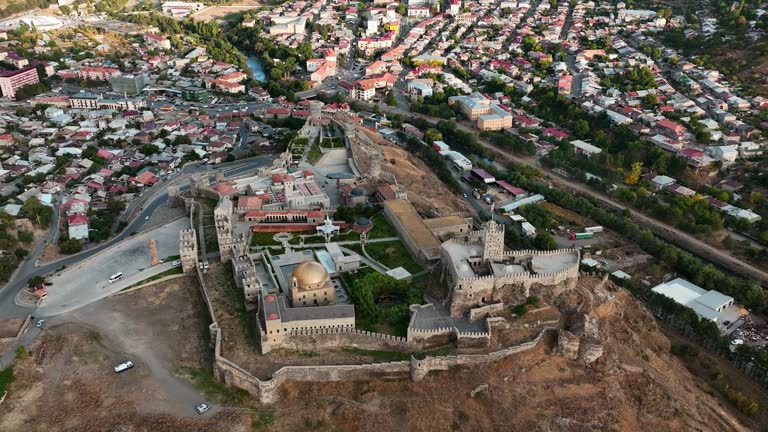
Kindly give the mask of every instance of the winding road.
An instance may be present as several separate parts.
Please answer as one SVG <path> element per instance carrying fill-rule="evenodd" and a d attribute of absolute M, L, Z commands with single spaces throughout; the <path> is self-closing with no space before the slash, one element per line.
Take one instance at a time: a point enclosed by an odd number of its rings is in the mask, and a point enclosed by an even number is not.
<path fill-rule="evenodd" d="M 208 165 L 190 164 L 184 167 L 180 175 L 166 181 L 156 184 L 148 194 L 136 200 L 126 209 L 126 213 L 136 213 L 121 233 L 109 240 L 95 247 L 53 262 L 37 266 L 36 261 L 48 241 L 55 241 L 57 234 L 57 224 L 52 224 L 47 240 L 38 243 L 28 258 L 21 263 L 11 280 L 0 290 L 0 317 L 5 319 L 24 317 L 34 312 L 34 308 L 17 305 L 15 299 L 20 290 L 26 286 L 29 279 L 36 276 L 44 276 L 65 266 L 69 267 L 97 254 L 121 242 L 135 232 L 140 232 L 146 222 L 145 217 L 151 215 L 156 209 L 167 201 L 167 186 L 176 185 L 183 191 L 188 189 L 188 180 L 192 175 L 209 172 L 213 175 L 215 171 L 222 171 L 226 177 L 235 177 L 257 169 L 271 163 L 271 159 L 265 156 L 261 156 L 223 164 L 217 165 L 214 172 Z M 132 211 L 137 207 L 141 208 L 136 212 Z"/>

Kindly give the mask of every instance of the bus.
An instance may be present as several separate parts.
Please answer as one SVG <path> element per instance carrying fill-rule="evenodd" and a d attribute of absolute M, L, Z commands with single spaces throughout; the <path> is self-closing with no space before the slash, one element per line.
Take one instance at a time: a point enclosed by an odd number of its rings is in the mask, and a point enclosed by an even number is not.
<path fill-rule="evenodd" d="M 173 111 L 174 107 L 171 105 L 165 105 L 160 108 L 160 110 L 166 112 Z"/>
<path fill-rule="evenodd" d="M 123 273 L 119 272 L 115 274 L 111 276 L 110 275 L 109 282 L 112 283 L 123 278 Z"/>

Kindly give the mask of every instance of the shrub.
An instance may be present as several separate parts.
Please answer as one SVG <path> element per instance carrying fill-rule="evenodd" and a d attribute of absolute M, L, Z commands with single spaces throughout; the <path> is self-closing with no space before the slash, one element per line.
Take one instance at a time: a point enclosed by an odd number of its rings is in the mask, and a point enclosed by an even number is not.
<path fill-rule="evenodd" d="M 18 238 L 22 243 L 26 244 L 30 244 L 34 239 L 33 233 L 28 231 L 19 231 L 18 234 Z"/>
<path fill-rule="evenodd" d="M 677 356 L 682 357 L 694 357 L 698 355 L 699 351 L 696 347 L 689 345 L 676 345 L 671 347 L 671 353 Z"/>
<path fill-rule="evenodd" d="M 526 312 L 526 304 L 521 304 L 511 307 L 510 309 L 513 314 L 519 316 L 523 316 Z"/>
<path fill-rule="evenodd" d="M 8 387 L 15 379 L 12 366 L 1 371 L 0 372 L 0 395 L 4 394 Z"/>
<path fill-rule="evenodd" d="M 73 254 L 82 251 L 82 245 L 80 241 L 76 239 L 68 239 L 60 242 L 59 245 L 61 253 L 66 254 Z"/>
<path fill-rule="evenodd" d="M 26 350 L 24 346 L 18 346 L 15 351 L 17 360 L 24 360 L 28 358 L 29 358 L 29 354 L 27 350 Z"/>
<path fill-rule="evenodd" d="M 757 413 L 759 408 L 757 402 L 751 399 L 742 393 L 737 391 L 726 385 L 723 391 L 723 393 L 728 400 L 732 403 L 742 412 L 748 415 L 753 416 Z"/>

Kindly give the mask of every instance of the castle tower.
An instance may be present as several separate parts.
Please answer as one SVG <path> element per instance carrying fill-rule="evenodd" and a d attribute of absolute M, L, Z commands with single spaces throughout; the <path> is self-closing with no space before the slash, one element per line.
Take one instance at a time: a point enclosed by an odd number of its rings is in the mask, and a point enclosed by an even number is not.
<path fill-rule="evenodd" d="M 483 261 L 494 260 L 498 260 L 503 257 L 504 249 L 504 225 L 497 224 L 494 220 L 490 220 L 483 226 L 483 241 L 484 245 L 483 256 Z"/>
<path fill-rule="evenodd" d="M 179 186 L 172 185 L 167 187 L 167 196 L 168 194 L 167 205 L 170 207 L 175 207 L 182 202 L 181 198 L 179 195 Z"/>
<path fill-rule="evenodd" d="M 374 180 L 379 178 L 381 174 L 381 161 L 382 157 L 380 153 L 375 153 L 371 155 L 369 172 L 366 174 L 369 178 Z"/>
<path fill-rule="evenodd" d="M 320 119 L 322 115 L 322 109 L 324 105 L 323 101 L 311 100 L 309 102 L 309 109 L 311 118 L 316 119 Z"/>
<path fill-rule="evenodd" d="M 207 173 L 201 175 L 195 176 L 190 179 L 190 190 L 193 197 L 199 197 L 203 196 L 203 191 L 209 187 L 209 182 Z"/>
<path fill-rule="evenodd" d="M 235 235 L 234 231 L 233 222 L 234 218 L 233 213 L 233 202 L 227 197 L 222 197 L 214 211 L 214 216 L 215 226 L 218 242 L 220 255 L 222 262 L 228 261 L 237 256 L 243 255 L 246 250 L 246 243 L 242 236 Z"/>
<path fill-rule="evenodd" d="M 186 273 L 194 271 L 197 266 L 197 259 L 198 253 L 196 231 L 193 229 L 180 230 L 180 241 L 179 245 L 180 251 L 180 259 L 183 272 Z"/>

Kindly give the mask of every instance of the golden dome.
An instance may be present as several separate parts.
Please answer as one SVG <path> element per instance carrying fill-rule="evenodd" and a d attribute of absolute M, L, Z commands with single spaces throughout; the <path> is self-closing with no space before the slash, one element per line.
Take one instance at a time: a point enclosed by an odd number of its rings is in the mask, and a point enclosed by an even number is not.
<path fill-rule="evenodd" d="M 296 266 L 291 275 L 291 279 L 296 279 L 299 287 L 315 286 L 313 285 L 323 284 L 329 280 L 329 274 L 323 265 L 315 261 L 306 261 L 308 262 L 303 262 Z"/>

